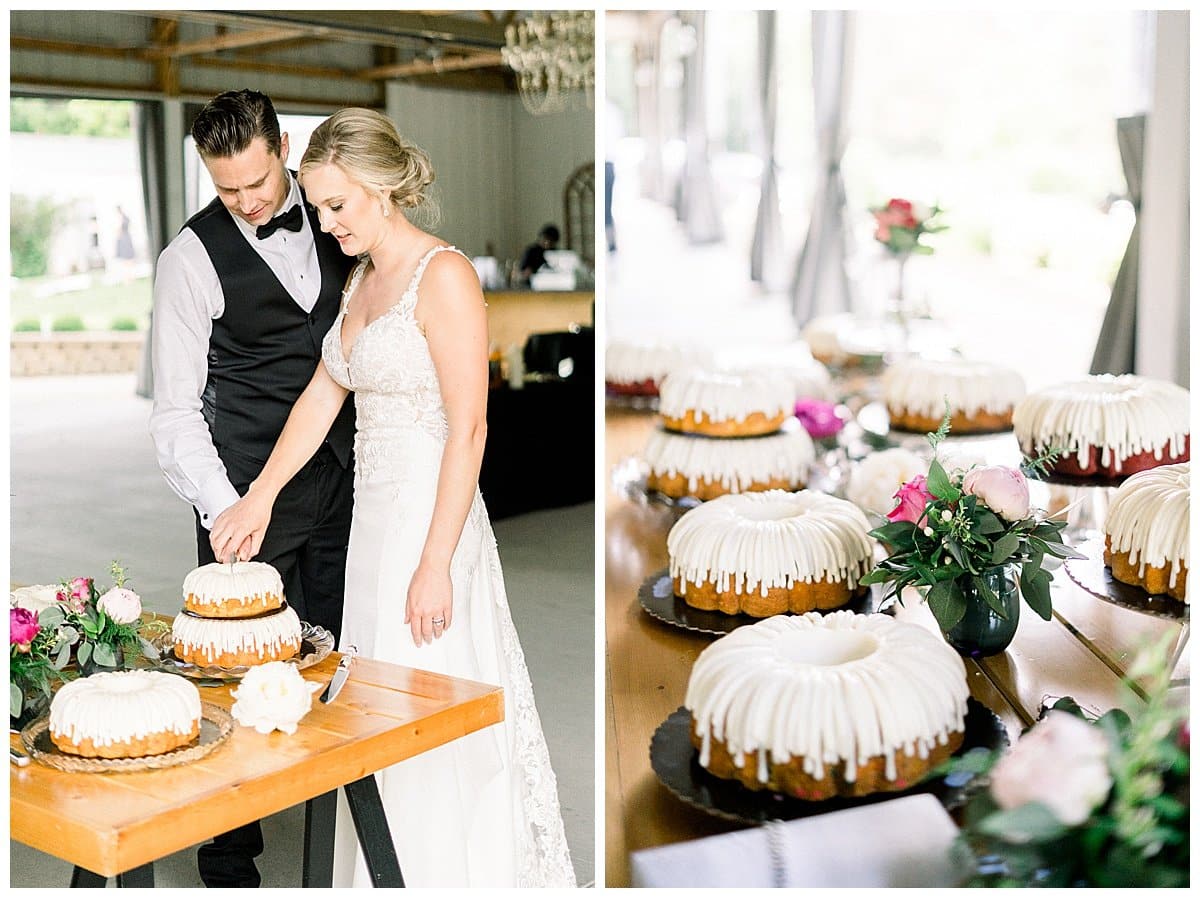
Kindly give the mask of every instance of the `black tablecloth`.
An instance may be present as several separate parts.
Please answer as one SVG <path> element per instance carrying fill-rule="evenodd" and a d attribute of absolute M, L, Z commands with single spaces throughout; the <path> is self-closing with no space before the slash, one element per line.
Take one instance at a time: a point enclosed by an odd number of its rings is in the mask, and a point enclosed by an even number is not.
<path fill-rule="evenodd" d="M 590 375 L 563 382 L 528 383 L 521 391 L 503 387 L 489 392 L 487 419 L 488 431 L 479 484 L 492 520 L 541 509 L 561 507 L 594 500 L 595 418 L 593 381 Z"/>

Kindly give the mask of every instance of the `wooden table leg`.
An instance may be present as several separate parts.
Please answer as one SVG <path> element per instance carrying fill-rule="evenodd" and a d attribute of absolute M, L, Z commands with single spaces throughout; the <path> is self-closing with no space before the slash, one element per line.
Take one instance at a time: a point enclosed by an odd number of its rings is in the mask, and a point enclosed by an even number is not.
<path fill-rule="evenodd" d="M 336 818 L 337 794 L 336 789 L 305 802 L 305 831 L 302 888 L 331 888 L 333 881 L 334 835 Z"/>
<path fill-rule="evenodd" d="M 343 785 L 358 837 L 374 887 L 405 887 L 374 775 L 369 775 L 359 780 Z"/>

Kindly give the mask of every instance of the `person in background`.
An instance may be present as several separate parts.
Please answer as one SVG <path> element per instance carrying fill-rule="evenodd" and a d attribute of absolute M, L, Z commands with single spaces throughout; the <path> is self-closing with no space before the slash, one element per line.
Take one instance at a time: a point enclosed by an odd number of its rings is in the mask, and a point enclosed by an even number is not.
<path fill-rule="evenodd" d="M 553 224 L 546 224 L 539 232 L 537 241 L 526 248 L 523 253 L 516 274 L 516 281 L 521 284 L 528 284 L 532 275 L 543 267 L 546 263 L 545 251 L 556 249 L 560 238 L 560 230 Z"/>

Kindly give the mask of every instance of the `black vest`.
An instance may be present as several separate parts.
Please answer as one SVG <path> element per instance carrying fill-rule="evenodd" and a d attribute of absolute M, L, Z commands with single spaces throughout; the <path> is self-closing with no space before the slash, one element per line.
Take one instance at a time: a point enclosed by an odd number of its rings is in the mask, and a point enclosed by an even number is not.
<path fill-rule="evenodd" d="M 342 288 L 356 258 L 343 254 L 334 238 L 321 232 L 315 210 L 303 203 L 312 230 L 321 276 L 321 290 L 311 314 L 305 313 L 238 229 L 231 215 L 218 197 L 186 223 L 203 244 L 216 271 L 224 297 L 224 313 L 213 321 L 208 354 L 208 377 L 202 399 L 202 412 L 232 483 L 247 482 L 257 476 L 280 435 L 295 401 L 310 381 L 320 361 L 322 340 L 338 314 Z M 349 396 L 325 440 L 343 468 L 351 463 L 354 429 L 354 405 Z"/>

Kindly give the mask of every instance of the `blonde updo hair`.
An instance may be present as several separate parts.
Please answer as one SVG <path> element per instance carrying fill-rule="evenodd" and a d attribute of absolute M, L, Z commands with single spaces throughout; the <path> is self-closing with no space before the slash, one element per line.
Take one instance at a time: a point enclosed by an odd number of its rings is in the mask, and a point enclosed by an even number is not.
<path fill-rule="evenodd" d="M 325 164 L 335 164 L 369 192 L 387 200 L 392 207 L 408 210 L 424 206 L 431 216 L 437 217 L 428 189 L 436 178 L 429 159 L 423 150 L 400 136 L 394 124 L 384 115 L 371 109 L 351 107 L 339 110 L 319 125 L 312 134 L 299 168 L 300 176 Z"/>

